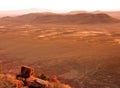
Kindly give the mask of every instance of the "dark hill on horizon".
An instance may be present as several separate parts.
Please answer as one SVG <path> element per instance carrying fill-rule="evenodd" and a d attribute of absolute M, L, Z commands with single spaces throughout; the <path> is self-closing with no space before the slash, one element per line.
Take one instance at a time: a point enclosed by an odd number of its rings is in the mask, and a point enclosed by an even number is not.
<path fill-rule="evenodd" d="M 88 13 L 72 14 L 62 14 L 46 13 L 29 13 L 31 14 L 27 14 L 14 17 L 3 17 L 0 19 L 0 23 L 23 23 L 32 24 L 30 23 L 35 24 L 33 23 L 38 24 L 40 23 L 41 24 L 97 24 L 101 23 L 99 24 L 104 23 L 113 23 L 120 22 L 120 20 L 114 18 L 106 14 L 102 13 L 94 14 Z"/>

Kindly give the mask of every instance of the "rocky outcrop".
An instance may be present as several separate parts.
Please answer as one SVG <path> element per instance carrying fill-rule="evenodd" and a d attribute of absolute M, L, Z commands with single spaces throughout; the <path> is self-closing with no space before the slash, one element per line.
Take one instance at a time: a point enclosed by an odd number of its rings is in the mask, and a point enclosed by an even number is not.
<path fill-rule="evenodd" d="M 46 77 L 44 74 L 42 74 L 38 76 L 35 74 L 33 68 L 25 66 L 23 66 L 22 65 L 20 74 L 16 75 L 16 78 L 14 75 L 6 74 L 0 74 L 0 88 L 71 88 L 70 86 L 62 83 L 58 80 L 56 76 L 54 76 L 51 78 Z"/>

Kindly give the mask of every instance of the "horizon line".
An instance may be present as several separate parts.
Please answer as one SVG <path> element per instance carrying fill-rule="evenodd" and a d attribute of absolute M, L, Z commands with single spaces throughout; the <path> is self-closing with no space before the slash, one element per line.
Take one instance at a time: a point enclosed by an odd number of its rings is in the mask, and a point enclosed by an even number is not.
<path fill-rule="evenodd" d="M 83 11 L 90 12 L 103 11 L 120 11 L 120 10 L 117 9 L 113 10 L 114 9 L 108 10 L 99 10 L 101 9 L 91 10 L 80 9 L 72 10 L 58 10 L 44 9 L 35 8 L 31 8 L 29 9 L 18 9 L 14 10 L 16 9 L 11 10 L 13 9 L 9 10 L 0 10 L 1 11 L 5 12 L 9 11 L 7 12 L 12 11 L 33 11 L 38 10 L 42 12 L 65 12 L 78 11 Z"/>

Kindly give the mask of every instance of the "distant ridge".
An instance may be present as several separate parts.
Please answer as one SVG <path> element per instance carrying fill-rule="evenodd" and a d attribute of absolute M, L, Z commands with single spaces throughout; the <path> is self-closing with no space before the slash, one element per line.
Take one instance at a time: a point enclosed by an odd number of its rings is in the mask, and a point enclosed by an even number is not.
<path fill-rule="evenodd" d="M 107 14 L 115 18 L 120 19 L 120 11 L 102 11 L 98 10 L 89 12 L 91 11 L 81 11 L 77 10 L 79 11 L 71 11 L 67 14 L 75 14 L 86 13 L 90 13 L 97 14 L 102 13 Z"/>
<path fill-rule="evenodd" d="M 40 24 L 38 23 L 45 24 L 43 23 L 50 24 L 94 24 L 109 23 L 113 23 L 120 22 L 119 20 L 112 17 L 106 14 L 102 13 L 93 14 L 89 13 L 85 13 L 71 14 L 58 14 L 46 12 L 47 13 L 34 13 L 26 14 L 14 17 L 4 17 L 0 19 L 0 22 L 10 22 L 15 23 L 13 22 L 24 23 L 31 23 Z"/>

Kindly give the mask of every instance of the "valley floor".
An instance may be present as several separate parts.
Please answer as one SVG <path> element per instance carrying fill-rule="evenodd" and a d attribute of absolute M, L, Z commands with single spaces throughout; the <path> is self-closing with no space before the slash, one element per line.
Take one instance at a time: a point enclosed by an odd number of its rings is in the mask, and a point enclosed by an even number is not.
<path fill-rule="evenodd" d="M 120 29 L 120 24 L 104 25 L 106 24 L 102 25 L 50 25 L 17 25 L 19 26 L 11 25 L 7 26 L 1 25 L 0 32 L 0 65 L 1 73 L 8 73 L 15 74 L 19 72 L 19 68 L 23 65 L 31 66 L 35 69 L 36 73 L 43 73 L 49 76 L 51 76 L 55 75 L 63 82 L 69 84 L 74 88 L 119 88 L 120 86 L 120 52 L 120 32 L 119 27 Z"/>

